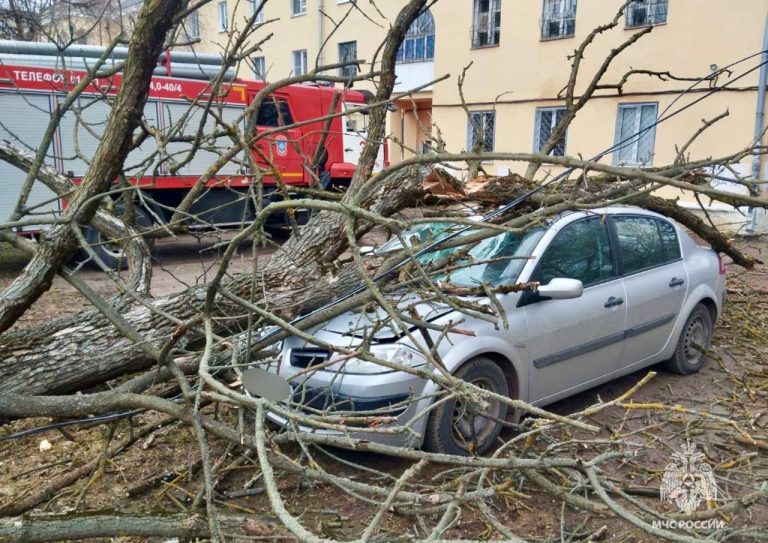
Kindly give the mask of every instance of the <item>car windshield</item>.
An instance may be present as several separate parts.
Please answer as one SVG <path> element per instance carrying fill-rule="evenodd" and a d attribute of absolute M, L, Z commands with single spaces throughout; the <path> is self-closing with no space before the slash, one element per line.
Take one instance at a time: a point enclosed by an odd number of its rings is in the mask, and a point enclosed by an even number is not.
<path fill-rule="evenodd" d="M 505 232 L 480 241 L 463 256 L 449 264 L 449 270 L 438 275 L 435 279 L 456 285 L 474 287 L 483 283 L 493 286 L 514 284 L 533 250 L 545 231 L 543 228 L 534 228 L 522 233 Z M 462 230 L 466 226 L 458 224 L 441 222 L 422 224 L 404 233 L 402 237 L 409 246 L 421 245 L 441 239 L 454 232 Z M 418 257 L 418 261 L 425 266 L 456 254 L 462 247 L 451 247 L 443 249 L 439 248 Z M 378 249 L 378 254 L 402 248 L 399 238 L 394 238 Z M 474 233 L 476 229 L 467 229 L 462 236 Z"/>
<path fill-rule="evenodd" d="M 409 247 L 420 246 L 439 240 L 454 232 L 462 230 L 466 225 L 447 222 L 431 222 L 418 225 L 402 233 L 401 237 Z M 377 249 L 376 253 L 381 254 L 403 248 L 400 238 L 394 237 Z M 470 229 L 465 233 L 471 233 Z"/>

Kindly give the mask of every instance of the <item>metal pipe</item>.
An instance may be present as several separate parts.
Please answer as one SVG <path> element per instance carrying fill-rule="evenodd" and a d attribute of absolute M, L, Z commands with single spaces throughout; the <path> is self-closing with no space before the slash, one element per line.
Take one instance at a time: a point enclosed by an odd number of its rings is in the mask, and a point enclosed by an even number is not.
<path fill-rule="evenodd" d="M 768 14 L 767 12 L 765 23 L 760 72 L 757 92 L 758 96 L 754 137 L 755 143 L 755 148 L 761 146 L 765 114 L 766 92 L 766 86 L 768 83 Z M 762 155 L 756 152 L 753 157 L 752 162 L 752 183 L 751 192 L 753 196 L 757 196 L 761 193 L 760 186 Z M 757 226 L 757 208 L 754 207 L 750 209 L 750 219 L 746 229 L 747 233 L 755 233 Z"/>
<path fill-rule="evenodd" d="M 62 50 L 53 43 L 31 42 L 12 40 L 0 40 L 0 54 L 28 55 L 58 57 L 87 58 L 100 58 L 104 53 L 106 48 L 102 46 L 73 44 Z M 220 54 L 210 53 L 198 53 L 183 51 L 170 51 L 171 63 L 211 65 L 220 66 L 224 60 Z M 115 47 L 109 58 L 116 59 L 123 59 L 127 58 L 128 49 L 124 47 Z"/>
<path fill-rule="evenodd" d="M 318 5 L 318 49 L 317 62 L 320 67 L 324 64 L 323 59 L 324 31 L 324 0 L 319 0 Z"/>

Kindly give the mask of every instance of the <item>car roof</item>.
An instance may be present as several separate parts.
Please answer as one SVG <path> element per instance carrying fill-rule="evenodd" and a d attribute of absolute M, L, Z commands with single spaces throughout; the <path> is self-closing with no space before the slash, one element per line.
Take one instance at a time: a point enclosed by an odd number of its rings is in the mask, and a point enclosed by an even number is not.
<path fill-rule="evenodd" d="M 623 206 L 617 205 L 585 210 L 568 210 L 551 217 L 550 218 L 553 222 L 552 226 L 557 229 L 565 225 L 584 217 L 592 216 L 613 215 L 623 215 L 627 214 L 647 216 L 666 220 L 670 222 L 668 218 L 660 214 L 635 206 Z"/>

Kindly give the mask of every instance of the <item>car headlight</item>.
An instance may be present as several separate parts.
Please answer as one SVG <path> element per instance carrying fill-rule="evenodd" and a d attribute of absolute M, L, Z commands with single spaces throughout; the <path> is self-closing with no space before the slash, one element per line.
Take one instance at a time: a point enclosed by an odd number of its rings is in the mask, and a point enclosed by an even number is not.
<path fill-rule="evenodd" d="M 370 349 L 370 353 L 377 358 L 410 367 L 417 367 L 426 363 L 426 359 L 416 350 L 400 345 L 373 345 Z M 387 373 L 395 370 L 377 363 L 363 360 L 356 358 L 351 358 L 339 363 L 339 366 L 330 366 L 329 370 L 343 371 L 343 373 L 373 374 L 382 373 Z"/>

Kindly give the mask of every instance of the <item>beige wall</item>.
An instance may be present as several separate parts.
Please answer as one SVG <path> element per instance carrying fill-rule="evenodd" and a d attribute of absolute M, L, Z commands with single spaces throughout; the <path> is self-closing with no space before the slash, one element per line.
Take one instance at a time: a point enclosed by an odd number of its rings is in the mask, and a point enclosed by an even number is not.
<path fill-rule="evenodd" d="M 381 15 L 367 3 L 363 6 L 364 14 L 347 2 L 339 4 L 336 0 L 323 0 L 323 10 L 327 17 L 322 17 L 323 37 L 328 40 L 320 57 L 320 23 L 319 0 L 307 0 L 306 15 L 291 16 L 290 0 L 272 0 L 264 7 L 264 17 L 268 23 L 254 33 L 253 40 L 261 40 L 271 33 L 274 37 L 262 44 L 261 51 L 252 56 L 265 56 L 268 80 L 277 80 L 291 75 L 292 63 L 292 51 L 306 49 L 308 54 L 308 63 L 310 70 L 317 65 L 338 63 L 338 43 L 357 41 L 358 58 L 371 61 L 376 50 L 384 38 L 391 19 L 395 17 L 404 2 L 397 0 L 377 2 Z M 201 8 L 201 50 L 222 50 L 227 44 L 227 33 L 217 31 L 217 10 L 218 0 L 214 1 Z M 249 2 L 228 0 L 227 6 L 230 17 L 230 27 L 243 28 L 246 18 L 250 14 L 251 6 Z M 340 21 L 346 17 L 335 34 L 330 35 L 335 25 L 329 19 Z M 248 69 L 240 74 L 244 77 L 254 77 Z"/>
<path fill-rule="evenodd" d="M 473 63 L 463 92 L 471 110 L 496 109 L 495 151 L 533 151 L 535 108 L 563 104 L 556 96 L 567 83 L 571 61 L 567 58 L 592 29 L 610 20 L 623 0 L 578 0 L 575 37 L 544 41 L 540 39 L 541 0 L 503 0 L 500 46 L 477 49 L 471 47 L 472 2 L 467 0 L 440 0 L 431 8 L 437 25 L 434 77 L 450 73 L 450 78 L 423 95 L 432 102 L 431 116 L 424 105 L 420 114 L 423 123 L 437 122 L 449 151 L 460 151 L 466 146 L 467 120 L 459 104 L 457 78 L 464 66 Z M 683 78 L 706 76 L 712 64 L 722 67 L 761 49 L 768 4 L 762 0 L 669 0 L 667 23 L 658 26 L 618 57 L 608 71 L 605 81 L 615 82 L 631 67 L 672 73 Z M 693 158 L 723 155 L 748 145 L 753 136 L 758 70 L 734 83 L 733 90 L 713 95 L 689 110 L 658 126 L 656 131 L 654 165 L 669 163 L 675 158 L 675 146 L 681 146 L 700 125 L 702 118 L 711 118 L 728 109 L 731 115 L 706 132 L 689 150 Z M 636 75 L 627 82 L 620 97 L 613 91 L 601 91 L 606 96 L 593 100 L 577 116 L 568 133 L 567 154 L 587 157 L 613 145 L 618 103 L 658 102 L 660 113 L 691 83 Z M 307 0 L 307 15 L 291 17 L 289 0 L 270 0 L 265 11 L 266 20 L 278 19 L 259 30 L 257 39 L 272 31 L 274 37 L 262 46 L 268 70 L 268 78 L 274 80 L 291 74 L 291 50 L 307 49 L 310 66 L 318 56 L 319 0 Z M 369 59 L 384 37 L 387 26 L 406 1 L 389 0 L 376 3 L 384 12 L 382 17 L 366 1 L 359 4 L 372 21 L 355 9 L 335 35 L 330 38 L 322 59 L 326 64 L 338 61 L 338 42 L 357 41 L 359 58 Z M 583 89 L 607 54 L 638 30 L 625 29 L 623 17 L 617 28 L 597 36 L 583 61 L 577 89 Z M 405 133 L 404 145 L 417 149 L 421 138 L 408 100 L 401 100 L 401 108 L 390 120 L 390 133 L 399 138 Z M 216 3 L 212 2 L 202 9 L 203 50 L 215 50 L 226 45 L 226 34 L 216 31 Z M 241 26 L 250 4 L 228 1 L 231 25 Z M 351 4 L 325 0 L 323 8 L 330 18 L 341 21 Z M 521 165 L 502 161 L 487 168 L 491 172 L 521 171 Z M 733 68 L 735 76 L 759 63 L 757 56 Z M 676 107 L 700 98 L 704 93 L 691 93 L 678 101 Z M 400 149 L 393 145 L 391 159 L 400 160 Z M 330 32 L 331 23 L 324 22 L 324 36 Z M 721 76 L 717 83 L 728 82 L 728 77 Z M 707 90 L 708 82 L 698 87 Z M 253 75 L 243 70 L 241 76 Z"/>
<path fill-rule="evenodd" d="M 454 2 L 439 2 L 433 9 L 437 23 L 435 74 L 452 73 L 451 81 L 436 85 L 433 92 L 433 112 L 435 120 L 441 127 L 450 150 L 462 150 L 466 144 L 466 118 L 458 108 L 459 100 L 455 74 L 473 61 L 463 92 L 472 110 L 493 110 L 495 97 L 505 92 L 496 105 L 496 151 L 533 151 L 535 107 L 563 105 L 556 95 L 567 84 L 570 68 L 568 57 L 593 27 L 610 20 L 621 1 L 578 0 L 575 37 L 546 41 L 540 40 L 541 1 L 531 0 L 517 2 L 503 1 L 500 46 L 471 50 L 469 35 L 470 5 L 463 6 L 466 15 L 456 14 Z M 669 0 L 668 23 L 655 28 L 616 59 L 605 80 L 616 83 L 630 67 L 669 72 L 682 77 L 700 77 L 707 74 L 712 63 L 721 67 L 761 49 L 768 3 L 746 0 L 725 3 L 718 0 Z M 693 158 L 725 154 L 748 145 L 753 135 L 757 96 L 755 90 L 758 74 L 757 69 L 734 84 L 736 91 L 718 93 L 671 120 L 663 123 L 657 128 L 654 165 L 672 162 L 676 145 L 682 145 L 699 126 L 701 118 L 712 118 L 728 109 L 731 115 L 702 136 L 690 149 Z M 578 114 L 568 133 L 567 154 L 590 156 L 613 144 L 618 102 L 658 102 L 660 113 L 690 82 L 666 81 L 638 74 L 624 86 L 624 96 L 595 99 Z M 577 89 L 583 89 L 607 54 L 636 31 L 625 29 L 623 19 L 619 27 L 597 37 L 582 65 Z M 734 75 L 759 64 L 757 57 L 734 67 Z M 510 167 L 519 172 L 521 166 L 502 162 L 494 166 L 500 174 Z M 701 92 L 681 98 L 676 107 L 700 98 Z M 445 22 L 458 20 L 467 28 L 459 28 Z"/>

